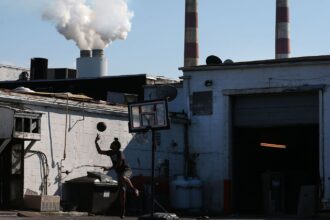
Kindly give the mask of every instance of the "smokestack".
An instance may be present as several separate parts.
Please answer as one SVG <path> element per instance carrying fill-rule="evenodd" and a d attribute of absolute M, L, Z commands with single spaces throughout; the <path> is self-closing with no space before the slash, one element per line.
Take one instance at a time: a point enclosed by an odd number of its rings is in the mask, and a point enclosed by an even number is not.
<path fill-rule="evenodd" d="M 289 27 L 289 8 L 288 1 L 290 0 L 276 0 L 276 36 L 275 51 L 276 49 L 275 55 L 276 59 L 287 58 L 289 57 L 290 52 L 290 48 Z"/>
<path fill-rule="evenodd" d="M 186 0 L 185 11 L 185 35 L 184 56 L 184 65 L 185 67 L 192 66 L 197 66 L 198 64 L 199 53 L 198 48 L 198 13 L 197 9 L 198 4 L 197 1 L 199 0 Z"/>
<path fill-rule="evenodd" d="M 92 53 L 93 57 L 103 57 L 104 55 L 104 50 L 100 49 L 96 49 L 92 50 Z"/>
<path fill-rule="evenodd" d="M 93 50 L 81 50 L 80 52 L 80 56 L 77 60 L 77 78 L 95 78 L 105 76 L 107 76 L 107 59 L 104 55 L 104 51 L 101 49 L 95 49 Z"/>
<path fill-rule="evenodd" d="M 80 53 L 80 57 L 91 57 L 91 51 L 89 50 L 81 50 Z"/>

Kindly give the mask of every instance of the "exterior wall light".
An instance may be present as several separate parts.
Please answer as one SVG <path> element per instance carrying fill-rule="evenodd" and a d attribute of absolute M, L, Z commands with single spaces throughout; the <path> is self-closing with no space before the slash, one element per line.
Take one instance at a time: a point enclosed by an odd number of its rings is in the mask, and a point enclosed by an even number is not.
<path fill-rule="evenodd" d="M 211 80 L 206 80 L 204 83 L 205 86 L 208 87 L 212 86 L 213 85 L 213 81 Z"/>

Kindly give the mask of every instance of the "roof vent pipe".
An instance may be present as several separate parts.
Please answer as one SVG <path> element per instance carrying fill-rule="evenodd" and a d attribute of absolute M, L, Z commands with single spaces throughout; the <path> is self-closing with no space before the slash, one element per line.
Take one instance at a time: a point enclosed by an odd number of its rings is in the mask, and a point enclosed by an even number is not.
<path fill-rule="evenodd" d="M 211 55 L 207 57 L 206 62 L 207 65 L 220 65 L 222 64 L 222 60 L 218 57 L 214 55 Z"/>

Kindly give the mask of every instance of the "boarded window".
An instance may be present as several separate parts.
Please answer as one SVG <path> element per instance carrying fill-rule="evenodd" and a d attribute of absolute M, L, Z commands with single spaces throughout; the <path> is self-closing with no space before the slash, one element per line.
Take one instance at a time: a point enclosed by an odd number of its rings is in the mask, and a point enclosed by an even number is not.
<path fill-rule="evenodd" d="M 41 122 L 41 116 L 40 114 L 28 113 L 16 113 L 14 117 L 14 128 L 13 137 L 22 139 L 39 140 L 40 140 L 41 136 L 41 126 L 40 128 Z"/>
<path fill-rule="evenodd" d="M 213 112 L 213 96 L 212 91 L 206 91 L 202 92 L 195 92 L 193 93 L 192 102 L 192 111 L 193 115 L 211 115 Z"/>

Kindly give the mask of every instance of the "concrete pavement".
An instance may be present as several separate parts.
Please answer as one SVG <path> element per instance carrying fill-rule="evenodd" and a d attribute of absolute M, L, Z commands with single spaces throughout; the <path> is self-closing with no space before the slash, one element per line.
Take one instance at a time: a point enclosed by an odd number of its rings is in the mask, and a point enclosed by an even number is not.
<path fill-rule="evenodd" d="M 0 220 L 32 220 L 122 220 L 122 219 L 116 216 L 46 216 L 41 215 L 37 216 L 30 217 L 10 216 L 0 216 Z M 330 219 L 328 218 L 322 218 L 318 217 L 308 218 L 299 218 L 295 216 L 287 217 L 243 217 L 238 216 L 240 217 L 212 217 L 209 219 L 214 220 L 269 220 L 299 220 L 297 219 L 309 220 Z M 129 216 L 124 219 L 125 220 L 137 220 L 139 216 Z M 184 218 L 180 218 L 180 220 L 195 220 L 198 218 L 190 217 L 182 217 Z"/>
<path fill-rule="evenodd" d="M 13 220 L 17 219 L 22 220 L 49 220 L 47 219 L 54 220 L 122 220 L 119 216 L 98 216 L 94 215 L 92 216 L 87 213 L 77 212 L 64 212 L 48 213 L 44 213 L 29 211 L 0 211 L 0 220 Z M 323 213 L 315 217 L 303 218 L 295 216 L 247 216 L 239 215 L 223 216 L 211 217 L 208 219 L 215 220 L 274 220 L 296 220 L 300 219 L 307 220 L 313 220 L 313 219 L 317 220 L 330 219 L 330 213 Z M 197 216 L 185 217 L 181 217 L 178 215 L 181 220 L 203 220 L 203 219 L 207 220 L 207 218 L 198 218 Z M 138 216 L 127 216 L 124 220 L 138 220 Z"/>

